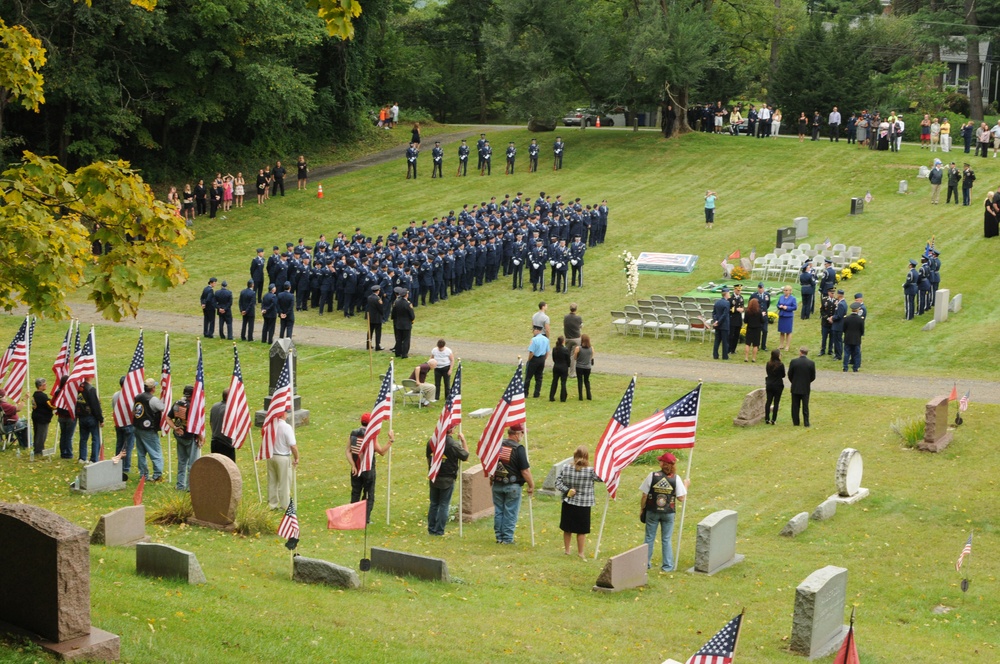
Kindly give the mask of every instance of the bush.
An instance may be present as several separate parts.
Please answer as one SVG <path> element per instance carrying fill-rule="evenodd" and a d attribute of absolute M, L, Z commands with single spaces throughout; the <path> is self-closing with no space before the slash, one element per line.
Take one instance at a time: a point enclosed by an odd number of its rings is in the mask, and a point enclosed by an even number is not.
<path fill-rule="evenodd" d="M 925 429 L 925 423 L 924 419 L 914 418 L 910 420 L 898 420 L 889 426 L 891 431 L 898 436 L 906 447 L 911 448 L 915 447 L 924 439 Z"/>
<path fill-rule="evenodd" d="M 274 522 L 272 513 L 266 503 L 255 503 L 251 501 L 240 501 L 235 520 L 235 532 L 245 536 L 252 536 L 264 533 L 276 533 L 277 527 Z"/>
<path fill-rule="evenodd" d="M 193 508 L 191 503 L 190 496 L 187 492 L 171 493 L 163 502 L 147 513 L 147 523 L 162 525 L 177 525 L 186 523 L 189 518 L 193 516 Z"/>
<path fill-rule="evenodd" d="M 950 112 L 967 118 L 970 114 L 970 102 L 968 96 L 964 95 L 953 90 L 947 94 L 945 104 Z M 953 132 L 956 125 L 953 124 Z"/>
<path fill-rule="evenodd" d="M 429 112 L 422 108 L 401 108 L 399 116 L 399 124 L 419 122 L 423 124 L 433 122 L 433 117 Z"/>

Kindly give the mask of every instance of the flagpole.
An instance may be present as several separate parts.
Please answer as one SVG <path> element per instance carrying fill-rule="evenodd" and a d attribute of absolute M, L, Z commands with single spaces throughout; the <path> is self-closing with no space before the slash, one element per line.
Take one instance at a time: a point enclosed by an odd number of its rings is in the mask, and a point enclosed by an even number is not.
<path fill-rule="evenodd" d="M 252 436 L 253 427 L 251 427 L 248 436 L 250 442 L 252 454 L 252 459 L 258 494 L 259 503 L 262 503 L 262 495 L 257 464 L 255 447 L 253 441 L 253 434 Z M 293 420 L 294 418 L 294 411 L 293 413 Z"/>
<path fill-rule="evenodd" d="M 536 544 L 535 539 L 535 535 L 533 519 L 533 491 L 529 496 L 529 521 L 531 532 L 531 536 L 532 548 Z M 524 432 L 525 436 L 524 441 L 525 452 L 527 456 L 528 448 L 528 433 L 527 420 L 525 416 Z M 519 354 L 518 357 L 519 367 L 521 362 L 521 357 Z"/>
<path fill-rule="evenodd" d="M 162 429 L 162 420 L 161 425 L 158 431 L 158 435 L 163 439 L 166 444 L 167 452 L 167 463 L 168 483 L 172 485 L 172 461 L 171 446 L 169 442 L 169 435 L 164 433 Z M 164 405 L 164 412 L 161 417 L 168 412 L 172 404 L 166 403 Z M 169 333 L 165 331 L 165 348 L 169 346 Z M 172 359 L 171 361 L 171 393 L 172 391 Z M 162 380 L 162 366 L 161 368 L 161 382 Z M 161 450 L 163 446 L 161 443 Z"/>
<path fill-rule="evenodd" d="M 685 495 L 685 499 L 682 503 L 682 511 L 681 518 L 678 530 L 677 546 L 675 550 L 675 555 L 673 563 L 674 570 L 676 571 L 679 558 L 683 532 L 683 528 L 686 511 L 687 499 Z M 694 447 L 693 444 L 689 455 L 686 477 L 682 481 L 690 481 L 692 463 Z M 700 408 L 701 396 L 699 391 L 698 405 L 695 416 L 695 432 L 697 431 L 698 415 Z M 704 383 L 699 380 L 699 388 Z"/>
<path fill-rule="evenodd" d="M 296 506 L 296 514 L 298 509 L 297 484 L 297 472 L 296 467 L 293 463 L 291 472 L 292 476 L 293 500 Z M 294 580 L 294 558 L 295 556 L 294 549 L 289 549 L 290 557 L 290 578 Z M 292 410 L 293 432 L 294 430 L 294 383 L 291 383 L 292 387 Z M 299 533 L 301 538 L 301 521 L 299 521 Z"/>
<path fill-rule="evenodd" d="M 374 379 L 373 366 L 372 332 L 370 316 L 366 310 L 367 334 L 367 344 L 369 352 L 370 368 L 370 380 Z"/>
<path fill-rule="evenodd" d="M 851 646 L 854 637 L 853 630 L 856 607 L 852 607 L 852 611 L 850 619 L 850 625 L 847 637 L 847 646 L 845 649 L 845 657 L 842 663 L 838 664 L 848 664 L 850 658 Z"/>
<path fill-rule="evenodd" d="M 607 515 L 610 501 L 610 492 L 606 492 L 606 502 L 603 514 L 595 549 L 594 560 L 598 558 L 600 547 L 602 537 Z"/>
<path fill-rule="evenodd" d="M 96 342 L 95 325 L 91 326 L 90 336 L 92 343 L 92 348 L 94 355 L 94 368 L 95 390 L 97 394 L 98 400 L 100 400 L 99 380 L 98 362 L 97 359 Z M 104 451 L 104 432 L 99 429 L 101 436 L 101 443 L 99 448 L 98 459 L 103 461 Z"/>
<path fill-rule="evenodd" d="M 459 486 L 459 508 L 458 517 L 460 538 L 463 538 L 463 488 L 464 484 L 462 470 L 462 460 L 459 458 L 458 467 L 458 474 L 457 479 Z M 462 437 L 462 422 L 460 419 L 459 424 L 459 436 Z M 461 358 L 459 358 L 457 363 L 460 370 L 461 364 Z"/>
<path fill-rule="evenodd" d="M 387 512 L 386 521 L 387 525 L 390 525 L 391 496 L 391 474 L 392 452 L 392 445 L 390 444 L 388 453 L 387 466 L 387 491 L 386 508 Z M 389 425 L 390 433 L 393 429 L 393 418 L 395 398 L 391 395 L 395 387 L 394 378 L 394 360 L 391 360 L 389 372 L 390 388 L 390 400 Z"/>
<path fill-rule="evenodd" d="M 26 315 L 25 330 L 26 328 L 25 351 L 26 373 L 25 380 L 26 394 L 31 394 L 30 389 L 31 384 L 30 359 L 30 348 L 32 340 L 32 331 L 30 321 L 30 315 Z M 32 428 L 31 405 L 34 397 L 29 396 L 27 402 L 29 406 L 27 415 L 27 433 L 28 443 L 30 447 L 29 456 L 29 462 L 34 462 L 35 453 L 32 432 Z"/>

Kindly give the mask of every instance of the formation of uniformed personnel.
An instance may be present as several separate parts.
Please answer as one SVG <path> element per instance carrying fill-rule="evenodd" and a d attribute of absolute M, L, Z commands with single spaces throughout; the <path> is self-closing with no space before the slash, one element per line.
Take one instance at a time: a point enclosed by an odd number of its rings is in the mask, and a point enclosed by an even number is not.
<path fill-rule="evenodd" d="M 443 168 L 443 150 L 440 146 L 440 142 L 436 141 L 432 150 L 432 179 L 439 177 L 443 177 L 442 166 Z"/>
<path fill-rule="evenodd" d="M 918 288 L 919 275 L 916 269 L 917 261 L 913 259 L 909 259 L 909 266 L 903 286 L 904 300 L 904 318 L 907 320 L 912 320 L 914 316 L 916 299 Z"/>
<path fill-rule="evenodd" d="M 467 176 L 467 171 L 469 152 L 469 148 L 465 139 L 462 139 L 458 152 L 459 163 L 456 175 Z"/>
<path fill-rule="evenodd" d="M 536 139 L 532 138 L 528 148 L 529 160 L 529 172 L 536 172 L 538 167 L 538 157 L 540 149 Z"/>
<path fill-rule="evenodd" d="M 411 179 L 411 173 L 413 179 L 417 179 L 417 160 L 419 152 L 416 146 L 416 144 L 411 142 L 405 152 L 405 155 L 407 163 L 407 179 Z"/>
<path fill-rule="evenodd" d="M 557 137 L 553 146 L 554 158 L 554 163 L 553 170 L 561 170 L 563 163 L 564 144 L 561 137 Z"/>
<path fill-rule="evenodd" d="M 936 299 L 936 291 L 939 289 L 941 280 L 940 275 L 941 262 L 939 258 L 940 254 L 936 249 L 932 248 L 928 250 L 930 254 L 928 262 L 928 267 L 930 271 L 929 279 L 931 284 L 929 309 L 933 309 Z"/>
<path fill-rule="evenodd" d="M 491 168 L 492 148 L 490 145 L 488 140 L 484 140 L 481 148 L 480 149 L 480 175 L 491 175 Z"/>
<path fill-rule="evenodd" d="M 506 151 L 506 169 L 505 174 L 514 174 L 515 159 L 517 150 L 513 141 L 511 141 Z"/>
<path fill-rule="evenodd" d="M 932 288 L 931 283 L 931 270 L 929 266 L 929 259 L 927 255 L 921 256 L 921 262 L 918 270 L 918 295 L 917 314 L 922 315 L 927 311 L 931 309 Z"/>

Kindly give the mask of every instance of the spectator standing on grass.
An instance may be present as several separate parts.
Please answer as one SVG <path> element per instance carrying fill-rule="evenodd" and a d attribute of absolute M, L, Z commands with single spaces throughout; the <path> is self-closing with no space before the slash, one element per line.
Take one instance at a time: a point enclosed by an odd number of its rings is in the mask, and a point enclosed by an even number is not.
<path fill-rule="evenodd" d="M 246 181 L 241 172 L 238 172 L 234 180 L 234 190 L 235 206 L 242 209 L 244 202 L 246 185 Z"/>
<path fill-rule="evenodd" d="M 930 144 L 929 142 L 930 152 L 937 152 L 940 142 L 940 124 L 939 119 L 935 116 L 930 125 Z"/>
<path fill-rule="evenodd" d="M 204 441 L 204 437 L 187 430 L 188 416 L 191 396 L 193 395 L 194 387 L 187 384 L 183 389 L 183 397 L 173 404 L 168 414 L 172 427 L 177 447 L 177 476 L 176 489 L 180 491 L 189 491 L 189 477 L 190 469 L 200 456 Z"/>
<path fill-rule="evenodd" d="M 707 189 L 705 196 L 705 207 L 704 205 L 705 214 L 706 228 L 713 228 L 717 196 L 716 192 Z"/>
<path fill-rule="evenodd" d="M 975 134 L 976 127 L 973 121 L 971 119 L 961 127 L 961 134 L 963 138 L 964 146 L 964 151 L 967 155 L 970 151 Z"/>
<path fill-rule="evenodd" d="M 497 544 L 513 544 L 522 496 L 522 485 L 527 484 L 529 499 L 533 495 L 535 486 L 527 457 L 526 448 L 520 443 L 524 436 L 524 424 L 518 423 L 508 427 L 508 437 L 502 441 L 496 469 L 491 479 L 492 492 L 495 511 L 494 518 L 494 528 Z"/>
<path fill-rule="evenodd" d="M 971 191 L 976 177 L 974 172 L 971 168 L 970 164 L 966 162 L 963 167 L 962 180 L 963 206 L 969 206 L 971 203 Z"/>
<path fill-rule="evenodd" d="M 560 396 L 560 401 L 565 402 L 567 398 L 567 393 L 566 384 L 571 358 L 571 354 L 565 344 L 565 338 L 560 335 L 557 339 L 555 347 L 552 350 L 553 370 L 552 380 L 549 397 L 550 402 L 555 401 L 555 396 L 557 388 L 557 384 L 561 385 Z"/>
<path fill-rule="evenodd" d="M 550 334 L 550 319 L 547 313 L 547 304 L 544 300 L 538 303 L 538 310 L 532 317 L 532 323 L 533 327 L 542 329 L 547 338 Z"/>
<path fill-rule="evenodd" d="M 566 464 L 561 468 L 556 480 L 556 489 L 562 494 L 560 528 L 564 534 L 564 555 L 569 555 L 573 535 L 576 534 L 577 548 L 577 555 L 585 560 L 584 552 L 586 536 L 591 531 L 591 509 L 595 503 L 594 484 L 600 480 L 589 463 L 589 452 L 586 446 L 581 445 L 574 452 L 572 465 Z"/>
<path fill-rule="evenodd" d="M 928 181 L 931 187 L 931 203 L 935 205 L 939 203 L 939 193 L 943 178 L 942 161 L 936 158 L 928 175 Z"/>
<path fill-rule="evenodd" d="M 575 348 L 573 354 L 573 361 L 575 364 L 578 392 L 578 399 L 583 401 L 583 388 L 586 387 L 586 397 L 588 401 L 592 399 L 590 380 L 591 373 L 594 362 L 594 350 L 589 335 L 582 333 L 581 338 L 580 345 Z"/>
<path fill-rule="evenodd" d="M 800 407 L 802 416 L 802 423 L 806 428 L 810 428 L 809 413 L 809 399 L 811 391 L 811 383 L 815 380 L 816 374 L 815 363 L 807 357 L 808 349 L 804 346 L 799 349 L 799 356 L 789 363 L 788 376 L 791 386 L 791 413 L 793 426 L 800 426 Z"/>
<path fill-rule="evenodd" d="M 766 365 L 766 373 L 765 386 L 766 394 L 765 417 L 765 424 L 775 424 L 779 408 L 780 400 L 784 387 L 784 379 L 786 374 L 785 367 L 781 360 L 780 350 L 774 348 L 771 352 L 771 358 Z"/>
<path fill-rule="evenodd" d="M 307 189 L 308 179 L 308 165 L 303 155 L 299 155 L 297 163 L 297 186 L 298 190 L 303 190 Z"/>
<path fill-rule="evenodd" d="M 949 120 L 947 118 L 943 118 L 941 123 L 940 134 L 941 147 L 943 152 L 950 152 L 951 147 L 950 124 Z"/>
<path fill-rule="evenodd" d="M 837 107 L 835 105 L 832 111 L 829 115 L 828 119 L 829 133 L 829 140 L 832 142 L 839 142 L 839 132 L 841 121 L 841 115 Z"/>
<path fill-rule="evenodd" d="M 979 127 L 976 132 L 977 143 L 976 156 L 981 156 L 984 158 L 988 157 L 988 152 L 991 135 L 988 127 L 985 122 L 981 122 Z"/>
<path fill-rule="evenodd" d="M 771 121 L 770 134 L 771 138 L 776 138 L 779 136 L 782 117 L 781 109 L 775 109 L 775 110 L 771 117 Z"/>
<path fill-rule="evenodd" d="M 355 503 L 362 499 L 366 500 L 366 523 L 371 523 L 370 519 L 375 500 L 376 458 L 372 455 L 371 469 L 367 471 L 360 471 L 361 460 L 360 455 L 362 442 L 371 417 L 371 413 L 364 413 L 360 419 L 361 426 L 355 429 L 350 433 L 346 451 L 346 456 L 351 469 L 351 503 Z M 394 442 L 394 431 L 390 430 L 388 434 L 388 441 L 386 445 L 380 445 L 377 439 L 372 442 L 374 452 L 383 457 Z"/>
<path fill-rule="evenodd" d="M 798 305 L 797 301 L 792 294 L 792 287 L 788 285 L 784 285 L 782 294 L 778 299 L 777 307 L 778 313 L 779 349 L 789 350 L 794 322 L 794 312 Z"/>
<path fill-rule="evenodd" d="M 929 115 L 926 113 L 920 123 L 920 148 L 928 148 L 930 144 L 930 129 L 931 121 Z"/>
<path fill-rule="evenodd" d="M 215 454 L 221 454 L 229 458 L 235 463 L 236 461 L 236 450 L 233 444 L 233 440 L 222 433 L 223 425 L 230 391 L 227 387 L 222 393 L 221 400 L 212 406 L 209 413 L 209 421 L 212 432 L 210 442 L 210 453 Z"/>
<path fill-rule="evenodd" d="M 453 352 L 446 344 L 445 339 L 439 339 L 434 349 L 432 349 L 431 354 L 436 363 L 434 374 L 435 384 L 435 399 L 442 399 L 442 394 L 446 397 L 450 391 L 452 370 L 455 364 L 455 360 Z M 443 381 L 444 387 L 443 393 L 441 387 Z"/>
<path fill-rule="evenodd" d="M 808 119 L 804 112 L 800 112 L 800 115 L 798 121 L 798 135 L 800 143 L 804 142 L 809 123 Z"/>
<path fill-rule="evenodd" d="M 843 329 L 844 341 L 843 372 L 848 372 L 848 365 L 852 366 L 854 373 L 859 371 L 861 364 L 861 345 L 864 334 L 864 319 L 860 314 L 861 305 L 857 302 L 853 302 L 850 306 L 850 312 L 844 320 Z"/>
<path fill-rule="evenodd" d="M 661 571 L 670 572 L 674 570 L 674 561 L 672 547 L 672 536 L 677 501 L 683 503 L 690 480 L 681 481 L 676 474 L 675 468 L 677 459 L 672 453 L 668 452 L 657 458 L 661 470 L 650 473 L 643 481 L 639 488 L 641 493 L 640 507 L 642 519 L 645 524 L 645 543 L 648 547 L 647 568 L 651 568 L 651 563 L 657 529 L 661 529 L 661 550 L 662 554 Z"/>
<path fill-rule="evenodd" d="M 272 456 L 267 460 L 268 504 L 271 510 L 286 510 L 291 498 L 291 469 L 297 468 L 300 459 L 296 441 L 294 428 L 288 421 L 292 414 L 292 408 L 287 408 L 284 418 L 277 420 L 274 424 L 274 440 Z"/>
<path fill-rule="evenodd" d="M 118 403 L 122 397 L 122 390 L 127 377 L 121 376 L 119 382 L 120 389 L 112 395 L 112 407 L 115 423 L 116 440 L 115 455 L 120 455 L 124 450 L 124 462 L 122 468 L 123 473 L 129 473 L 131 469 L 132 454 L 135 444 L 135 429 L 132 415 L 128 410 L 123 410 L 124 418 L 119 414 Z"/>
<path fill-rule="evenodd" d="M 719 359 L 720 346 L 723 360 L 728 360 L 729 352 L 730 308 L 729 300 L 731 295 L 728 287 L 722 287 L 721 296 L 713 305 L 712 322 L 712 327 L 714 331 L 713 358 Z"/>
<path fill-rule="evenodd" d="M 545 365 L 550 348 L 550 343 L 542 328 L 534 325 L 532 340 L 528 348 L 528 359 L 525 370 L 525 397 L 529 395 L 532 379 L 536 380 L 533 398 L 538 398 L 541 392 Z"/>
<path fill-rule="evenodd" d="M 40 377 L 35 380 L 36 391 L 32 394 L 32 410 L 31 414 L 33 431 L 34 454 L 38 456 L 44 453 L 49 427 L 54 415 L 54 410 L 46 392 L 46 379 Z"/>
<path fill-rule="evenodd" d="M 575 303 L 570 303 L 569 313 L 564 316 L 563 324 L 566 346 L 570 353 L 571 357 L 568 378 L 572 379 L 576 377 L 576 373 L 575 350 L 579 345 L 581 338 L 581 332 L 583 324 L 582 318 L 577 313 L 578 305 Z"/>
<path fill-rule="evenodd" d="M 752 348 L 752 361 L 756 363 L 756 358 L 760 345 L 761 334 L 763 323 L 761 310 L 759 301 L 755 298 L 751 298 L 746 310 L 746 327 L 745 362 L 749 361 L 751 348 Z"/>
<path fill-rule="evenodd" d="M 144 391 L 136 396 L 133 406 L 133 421 L 135 429 L 137 465 L 141 476 L 157 483 L 162 480 L 163 466 L 163 458 L 160 439 L 161 419 L 166 406 L 161 400 L 154 395 L 154 390 L 158 384 L 154 378 L 146 378 L 144 382 Z M 150 476 L 146 456 L 153 465 L 153 472 Z"/>
<path fill-rule="evenodd" d="M 812 134 L 811 141 L 818 141 L 820 133 L 821 127 L 821 117 L 819 111 L 815 111 L 811 121 L 811 126 Z"/>
<path fill-rule="evenodd" d="M 413 143 L 415 148 L 418 150 L 420 149 L 421 139 L 420 122 L 415 122 L 412 127 L 411 136 L 411 143 Z"/>
<path fill-rule="evenodd" d="M 443 457 L 435 480 L 429 482 L 429 505 L 427 521 L 428 533 L 435 536 L 443 536 L 449 517 L 450 503 L 458 473 L 460 462 L 465 461 L 470 457 L 466 439 L 460 431 L 458 437 L 460 444 L 456 442 L 453 436 L 453 428 L 448 428 L 446 435 Z M 433 456 L 430 441 L 428 441 L 425 452 L 429 470 L 431 466 Z"/>
<path fill-rule="evenodd" d="M 954 162 L 950 162 L 947 173 L 947 191 L 946 204 L 951 202 L 953 195 L 954 197 L 954 203 L 957 205 L 959 201 L 958 186 L 961 179 L 961 173 Z"/>

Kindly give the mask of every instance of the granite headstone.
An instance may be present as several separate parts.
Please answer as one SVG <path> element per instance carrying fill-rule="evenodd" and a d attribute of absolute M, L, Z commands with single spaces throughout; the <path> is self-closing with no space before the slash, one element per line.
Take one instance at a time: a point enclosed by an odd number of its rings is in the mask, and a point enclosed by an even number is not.
<path fill-rule="evenodd" d="M 107 514 L 101 516 L 91 536 L 90 543 L 108 546 L 132 546 L 141 541 L 148 541 L 145 525 L 145 505 L 140 505 L 124 507 Z"/>
<path fill-rule="evenodd" d="M 751 426 L 759 423 L 763 421 L 766 401 L 766 390 L 763 388 L 759 388 L 747 393 L 737 417 L 733 421 L 734 425 L 744 427 Z"/>
<path fill-rule="evenodd" d="M 562 468 L 573 463 L 573 458 L 569 457 L 558 462 L 551 468 L 544 481 L 539 493 L 546 495 L 561 495 L 556 488 L 556 480 Z"/>
<path fill-rule="evenodd" d="M 935 293 L 935 300 L 933 309 L 934 321 L 940 323 L 947 321 L 949 312 L 950 296 L 950 289 L 938 289 Z"/>
<path fill-rule="evenodd" d="M 852 504 L 868 496 L 870 492 L 867 488 L 861 487 L 863 472 L 863 460 L 860 452 L 852 448 L 846 448 L 840 454 L 835 469 L 835 485 L 838 492 L 828 499 L 843 504 Z"/>
<path fill-rule="evenodd" d="M 484 476 L 481 463 L 462 470 L 462 518 L 464 522 L 469 522 L 493 515 L 494 511 L 491 486 L 488 479 Z"/>
<path fill-rule="evenodd" d="M 784 528 L 779 533 L 781 536 L 794 537 L 803 532 L 807 529 L 809 521 L 809 512 L 801 512 L 788 521 Z"/>
<path fill-rule="evenodd" d="M 360 578 L 355 570 L 322 560 L 299 556 L 295 556 L 293 560 L 293 580 L 303 583 L 328 585 L 336 587 L 349 588 L 360 588 Z"/>
<path fill-rule="evenodd" d="M 610 558 L 600 574 L 592 590 L 598 592 L 616 592 L 631 588 L 645 586 L 648 581 L 648 559 L 649 547 L 644 544 Z"/>
<path fill-rule="evenodd" d="M 371 547 L 371 565 L 373 570 L 392 574 L 413 576 L 427 580 L 449 582 L 447 563 L 442 559 L 376 547 Z"/>
<path fill-rule="evenodd" d="M 808 576 L 796 589 L 792 632 L 790 642 L 790 650 L 813 659 L 824 657 L 836 651 L 840 646 L 848 628 L 843 624 L 848 576 L 848 570 L 840 567 L 826 566 Z"/>
<path fill-rule="evenodd" d="M 925 427 L 924 440 L 917 446 L 921 450 L 938 452 L 944 449 L 951 442 L 953 434 L 948 428 L 949 410 L 949 398 L 946 394 L 935 398 L 928 402 L 925 407 Z"/>
<path fill-rule="evenodd" d="M 721 570 L 741 562 L 745 556 L 736 553 L 736 539 L 738 515 L 736 511 L 730 510 L 722 510 L 709 515 L 698 524 L 695 554 L 695 565 L 690 571 L 706 574 L 710 576 Z"/>
<path fill-rule="evenodd" d="M 237 465 L 225 455 L 213 453 L 201 457 L 195 461 L 190 470 L 190 493 L 194 516 L 187 520 L 190 524 L 230 531 L 235 528 L 235 517 L 242 495 L 242 478 Z"/>
<path fill-rule="evenodd" d="M 109 459 L 86 465 L 81 468 L 75 485 L 70 488 L 75 493 L 90 494 L 109 491 L 121 490 L 126 488 L 126 484 L 123 480 L 122 466 L 114 460 Z"/>
<path fill-rule="evenodd" d="M 189 584 L 203 584 L 208 582 L 194 553 L 161 543 L 147 543 L 141 542 L 136 545 L 136 570 L 138 575 L 176 579 Z"/>

